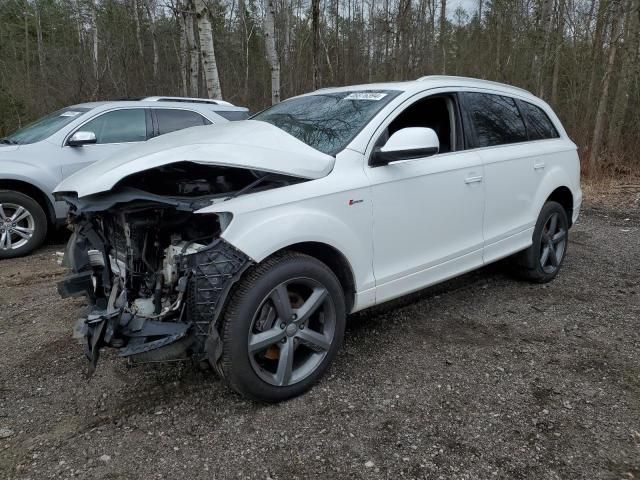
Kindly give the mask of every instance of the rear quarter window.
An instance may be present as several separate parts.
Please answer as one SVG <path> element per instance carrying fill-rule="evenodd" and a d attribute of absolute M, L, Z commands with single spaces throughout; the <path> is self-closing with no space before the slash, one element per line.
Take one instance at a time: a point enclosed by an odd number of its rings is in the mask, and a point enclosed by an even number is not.
<path fill-rule="evenodd" d="M 198 113 L 192 111 L 179 109 L 155 109 L 156 116 L 158 124 L 158 134 L 161 135 L 175 131 L 195 126 L 209 125 L 211 122 Z"/>
<path fill-rule="evenodd" d="M 476 147 L 485 147 L 516 143 L 527 141 L 527 130 L 514 99 L 504 96 L 492 94 L 465 92 L 463 95 L 465 108 L 474 130 Z"/>
<path fill-rule="evenodd" d="M 518 100 L 518 104 L 526 122 L 529 140 L 535 140 L 559 138 L 557 130 L 548 116 L 542 109 L 530 103 L 524 101 Z"/>
<path fill-rule="evenodd" d="M 214 110 L 214 113 L 230 121 L 235 121 L 244 120 L 249 117 L 249 113 L 246 111 L 222 111 Z"/>

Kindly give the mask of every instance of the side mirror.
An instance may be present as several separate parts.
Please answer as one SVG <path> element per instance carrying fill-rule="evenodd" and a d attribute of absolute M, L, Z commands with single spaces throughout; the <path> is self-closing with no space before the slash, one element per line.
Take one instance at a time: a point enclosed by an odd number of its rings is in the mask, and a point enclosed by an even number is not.
<path fill-rule="evenodd" d="M 95 133 L 90 131 L 77 131 L 67 140 L 67 145 L 75 147 L 82 146 L 88 144 L 95 144 L 97 141 Z"/>
<path fill-rule="evenodd" d="M 398 130 L 390 137 L 384 146 L 375 148 L 372 155 L 371 166 L 383 166 L 395 161 L 406 160 L 421 158 L 433 155 L 439 152 L 439 140 L 434 130 L 430 128 L 420 127 L 409 127 Z"/>

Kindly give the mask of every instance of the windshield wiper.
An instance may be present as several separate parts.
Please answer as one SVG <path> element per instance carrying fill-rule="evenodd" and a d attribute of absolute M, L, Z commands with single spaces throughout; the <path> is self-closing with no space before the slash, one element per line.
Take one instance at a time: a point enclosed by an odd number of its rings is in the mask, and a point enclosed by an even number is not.
<path fill-rule="evenodd" d="M 0 141 L 1 144 L 18 145 L 18 142 L 15 141 L 8 138 L 1 138 Z"/>
<path fill-rule="evenodd" d="M 270 177 L 271 173 L 267 173 L 261 177 L 237 191 L 228 197 L 223 200 L 227 201 L 237 197 L 238 196 L 247 192 L 264 181 L 265 180 Z"/>

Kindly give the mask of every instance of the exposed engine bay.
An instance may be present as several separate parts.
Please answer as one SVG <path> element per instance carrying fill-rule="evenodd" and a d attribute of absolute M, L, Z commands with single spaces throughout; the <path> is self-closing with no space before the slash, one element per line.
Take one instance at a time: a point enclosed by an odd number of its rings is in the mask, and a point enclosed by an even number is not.
<path fill-rule="evenodd" d="M 301 179 L 237 168 L 207 166 L 181 162 L 134 174 L 124 179 L 109 192 L 79 198 L 72 192 L 59 193 L 70 205 L 69 224 L 73 231 L 65 252 L 63 264 L 71 269 L 71 275 L 57 286 L 62 297 L 84 295 L 90 300 L 87 316 L 78 320 L 73 334 L 85 344 L 85 352 L 90 361 L 89 374 L 95 370 L 101 346 L 119 348 L 119 355 L 128 358 L 132 364 L 178 360 L 192 357 L 198 361 L 208 360 L 214 367 L 221 351 L 216 322 L 231 287 L 253 260 L 219 236 L 231 220 L 231 214 L 199 214 L 194 212 L 216 201 L 223 201 L 254 190 L 276 188 L 303 181 Z"/>

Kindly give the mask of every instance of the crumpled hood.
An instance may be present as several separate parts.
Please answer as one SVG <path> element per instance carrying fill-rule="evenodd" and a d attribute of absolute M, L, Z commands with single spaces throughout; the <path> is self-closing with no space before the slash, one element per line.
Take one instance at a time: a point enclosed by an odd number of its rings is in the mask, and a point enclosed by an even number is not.
<path fill-rule="evenodd" d="M 13 152 L 19 149 L 19 145 L 7 144 L 0 144 L 0 154 L 5 153 Z"/>
<path fill-rule="evenodd" d="M 203 164 L 244 168 L 276 173 L 309 179 L 321 178 L 330 173 L 335 163 L 335 158 L 316 150 L 271 124 L 259 121 L 245 120 L 217 125 L 194 127 L 160 136 L 120 152 L 112 157 L 95 163 L 71 175 L 57 186 L 54 192 L 75 192 L 80 197 L 108 191 L 122 179 L 134 173 L 173 163 L 186 161 Z"/>

